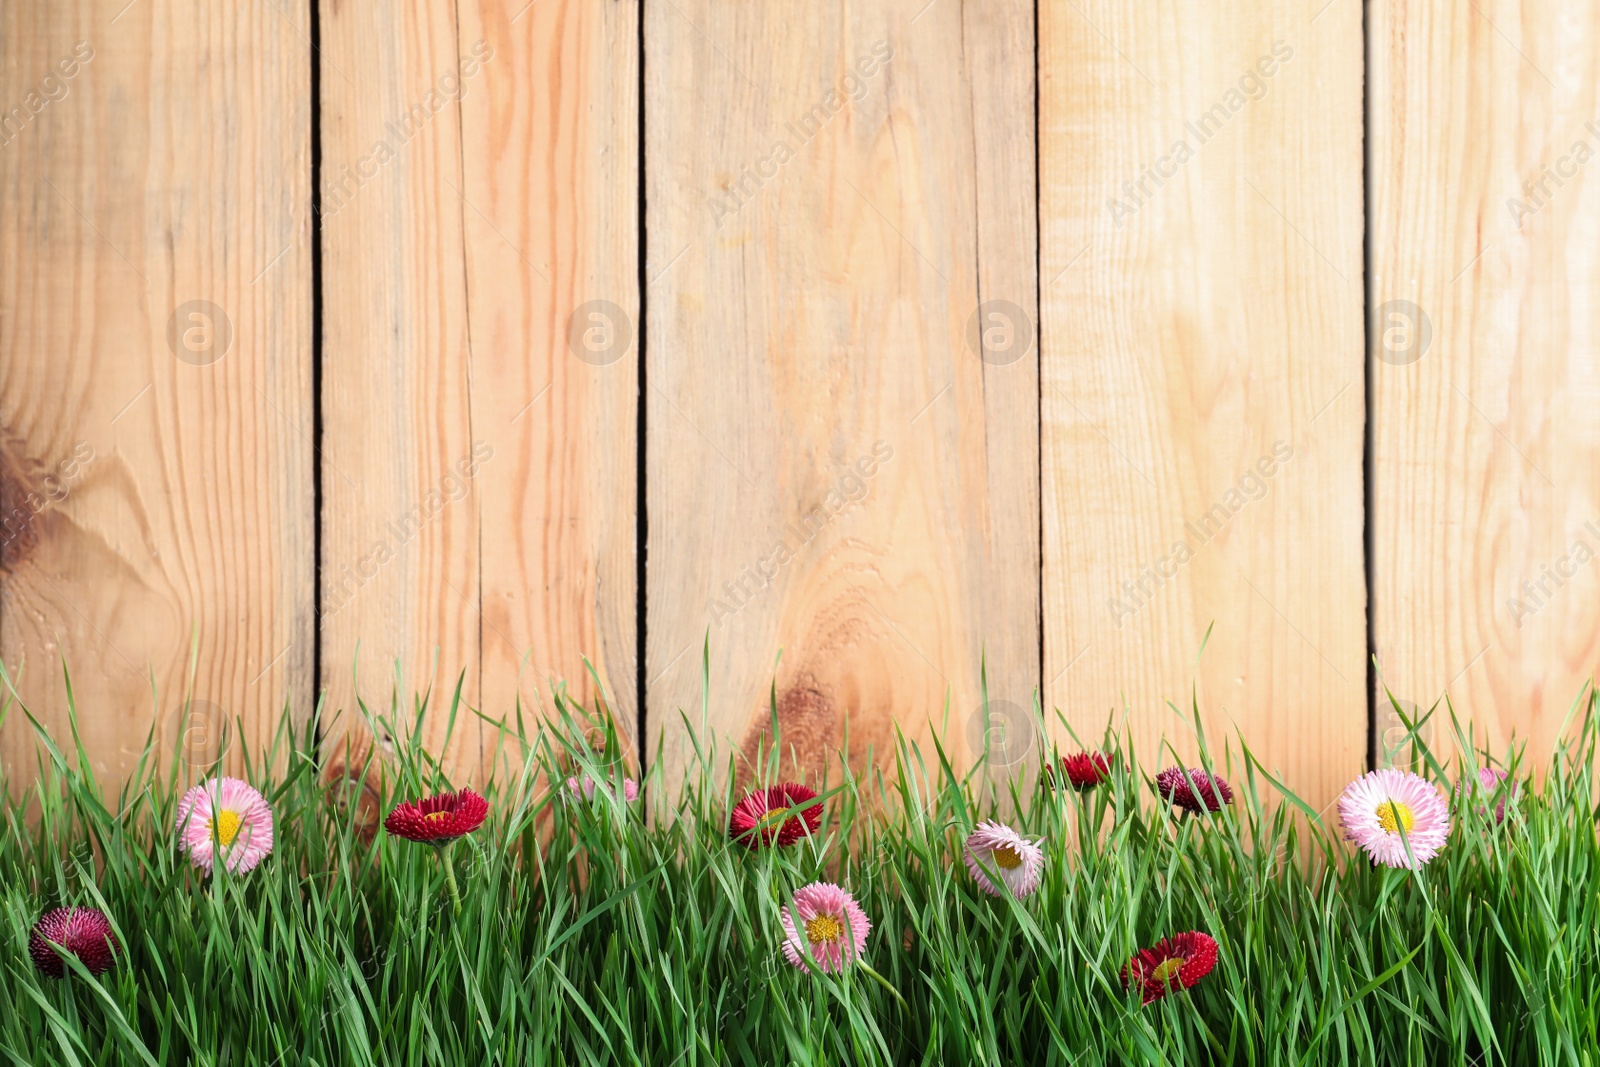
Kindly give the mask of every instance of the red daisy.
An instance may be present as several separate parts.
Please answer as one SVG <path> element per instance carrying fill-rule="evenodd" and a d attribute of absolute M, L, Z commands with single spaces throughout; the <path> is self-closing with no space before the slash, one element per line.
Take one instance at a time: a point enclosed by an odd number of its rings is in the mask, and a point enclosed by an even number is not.
<path fill-rule="evenodd" d="M 29 953 L 38 970 L 47 977 L 60 978 L 65 974 L 66 964 L 52 944 L 77 957 L 93 975 L 100 976 L 110 969 L 121 950 L 107 917 L 96 908 L 66 907 L 46 912 L 33 927 L 29 941 Z"/>
<path fill-rule="evenodd" d="M 1147 1005 L 1175 990 L 1183 990 L 1196 984 L 1214 968 L 1219 950 L 1216 941 L 1204 932 L 1192 931 L 1177 934 L 1137 953 L 1122 970 L 1121 977 L 1125 989 L 1136 983 L 1142 988 L 1142 1005 Z"/>
<path fill-rule="evenodd" d="M 813 804 L 798 812 L 788 814 L 787 810 L 817 798 L 816 791 L 798 783 L 782 783 L 749 793 L 732 809 L 730 820 L 730 838 L 752 849 L 765 845 L 789 846 L 819 830 L 822 804 Z"/>
<path fill-rule="evenodd" d="M 1173 767 L 1159 773 L 1156 780 L 1159 792 L 1168 801 L 1191 812 L 1197 813 L 1204 811 L 1218 812 L 1223 806 L 1233 803 L 1233 793 L 1228 783 L 1219 776 L 1211 775 L 1201 769 Z"/>
<path fill-rule="evenodd" d="M 1046 766 L 1052 781 L 1059 789 L 1064 784 L 1078 791 L 1085 791 L 1111 779 L 1111 762 L 1109 756 L 1101 751 L 1077 753 L 1059 758 L 1059 768 Z M 1066 783 L 1061 782 L 1059 775 L 1065 775 Z"/>
<path fill-rule="evenodd" d="M 385 829 L 390 833 L 408 840 L 436 845 L 444 845 L 478 828 L 486 817 L 488 806 L 484 798 L 469 789 L 464 789 L 457 793 L 445 793 L 429 797 L 420 801 L 401 804 L 391 811 L 384 822 Z"/>

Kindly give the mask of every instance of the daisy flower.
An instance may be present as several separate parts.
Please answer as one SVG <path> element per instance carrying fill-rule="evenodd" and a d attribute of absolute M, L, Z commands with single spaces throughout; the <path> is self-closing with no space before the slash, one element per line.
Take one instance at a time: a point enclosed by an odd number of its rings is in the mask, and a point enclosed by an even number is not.
<path fill-rule="evenodd" d="M 1385 768 L 1365 774 L 1348 785 L 1338 801 L 1340 816 L 1348 837 L 1359 845 L 1373 861 L 1392 867 L 1418 869 L 1438 854 L 1445 844 L 1450 830 L 1448 806 L 1438 791 L 1418 775 L 1393 768 Z"/>
<path fill-rule="evenodd" d="M 1159 793 L 1171 803 L 1192 813 L 1220 811 L 1224 805 L 1233 804 L 1233 793 L 1226 780 L 1197 768 L 1171 767 L 1159 773 L 1156 780 Z"/>
<path fill-rule="evenodd" d="M 98 977 L 110 969 L 121 949 L 106 916 L 98 909 L 83 907 L 63 907 L 46 912 L 33 927 L 29 939 L 29 953 L 37 969 L 46 977 L 62 978 L 68 968 L 56 949 L 62 949 L 79 959 L 92 974 Z"/>
<path fill-rule="evenodd" d="M 1483 767 L 1478 770 L 1478 786 L 1474 792 L 1491 797 L 1501 789 L 1501 785 L 1509 777 L 1506 771 L 1488 767 Z M 1514 780 L 1499 801 L 1494 812 L 1494 821 L 1498 824 L 1504 821 L 1507 800 L 1516 800 L 1518 788 Z M 1458 797 L 1463 791 L 1463 787 L 1472 788 L 1464 782 L 1457 784 L 1455 791 Z M 1480 806 L 1479 811 L 1487 816 L 1487 809 Z"/>
<path fill-rule="evenodd" d="M 443 867 L 455 914 L 459 916 L 461 909 L 460 896 L 449 848 L 459 838 L 475 830 L 484 822 L 488 809 L 487 800 L 469 789 L 464 789 L 456 793 L 443 793 L 415 802 L 403 803 L 391 811 L 383 824 L 390 834 L 412 841 L 432 845 Z"/>
<path fill-rule="evenodd" d="M 1077 791 L 1086 791 L 1109 780 L 1111 775 L 1111 762 L 1109 756 L 1101 751 L 1078 753 L 1060 758 L 1058 767 L 1046 767 L 1047 772 L 1058 789 L 1064 784 Z M 1065 783 L 1061 782 L 1062 776 L 1066 779 Z"/>
<path fill-rule="evenodd" d="M 797 812 L 788 811 L 816 798 L 816 792 L 805 785 L 794 783 L 782 783 L 749 793 L 731 810 L 729 832 L 730 838 L 752 849 L 768 845 L 789 846 L 817 832 L 821 822 L 822 804 L 812 804 Z"/>
<path fill-rule="evenodd" d="M 565 784 L 570 794 L 575 798 L 592 799 L 595 794 L 597 783 L 592 777 L 585 774 L 580 785 L 578 777 L 568 777 Z M 636 781 L 630 778 L 625 778 L 623 782 L 623 795 L 626 802 L 633 802 L 638 797 L 638 787 Z M 605 783 L 609 787 L 609 780 Z"/>
<path fill-rule="evenodd" d="M 982 892 L 997 896 L 1002 894 L 1002 887 L 1018 898 L 1031 894 L 1039 885 L 1044 858 L 1042 849 L 1005 825 L 992 821 L 981 822 L 965 842 L 965 863 Z"/>
<path fill-rule="evenodd" d="M 180 846 L 196 867 L 212 873 L 219 854 L 228 872 L 238 874 L 250 871 L 273 850 L 274 827 L 271 809 L 264 797 L 246 782 L 229 776 L 209 780 L 188 790 L 179 802 L 176 820 L 176 832 Z"/>
<path fill-rule="evenodd" d="M 785 938 L 782 951 L 795 967 L 805 968 L 807 955 L 824 973 L 840 972 L 861 955 L 872 924 L 849 892 L 832 883 L 814 882 L 798 890 L 794 896 L 794 909 L 799 921 L 798 927 L 787 904 L 780 909 Z"/>
<path fill-rule="evenodd" d="M 384 822 L 385 829 L 391 834 L 416 842 L 442 846 L 477 829 L 485 819 L 488 809 L 486 800 L 468 788 L 456 793 L 442 793 L 419 801 L 400 804 L 389 813 Z"/>
<path fill-rule="evenodd" d="M 1147 1005 L 1166 996 L 1170 992 L 1189 988 L 1212 971 L 1217 959 L 1218 949 L 1216 941 L 1204 932 L 1192 931 L 1177 934 L 1137 953 L 1122 970 L 1121 977 L 1124 987 L 1129 988 L 1136 984 L 1141 988 L 1142 1005 Z"/>

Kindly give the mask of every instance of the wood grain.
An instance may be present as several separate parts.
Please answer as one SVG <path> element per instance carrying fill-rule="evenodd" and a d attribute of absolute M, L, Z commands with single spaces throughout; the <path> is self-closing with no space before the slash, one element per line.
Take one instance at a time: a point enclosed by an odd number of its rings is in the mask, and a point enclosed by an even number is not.
<path fill-rule="evenodd" d="M 634 485 L 638 345 L 621 346 L 612 362 L 583 362 L 568 345 L 569 319 L 585 301 L 607 300 L 636 321 L 637 5 L 546 1 L 518 9 L 486 4 L 401 12 L 371 3 L 324 4 L 325 267 L 323 676 L 333 709 L 352 709 L 356 694 L 380 707 L 432 684 L 439 706 L 423 742 L 467 778 L 485 756 L 485 733 L 465 710 L 447 742 L 444 711 L 459 676 L 466 704 L 498 719 L 539 701 L 548 678 L 566 677 L 581 700 L 591 698 L 581 656 L 594 658 L 630 738 L 634 703 Z"/>
<path fill-rule="evenodd" d="M 1448 8 L 1401 2 L 1374 6 L 1369 57 L 1374 224 L 1372 295 L 1376 648 L 1384 681 L 1398 698 L 1426 709 L 1448 691 L 1455 709 L 1500 756 L 1511 740 L 1527 744 L 1532 766 L 1545 767 L 1567 714 L 1600 660 L 1600 439 L 1593 417 L 1600 381 L 1595 355 L 1600 277 L 1600 27 L 1589 12 L 1550 2 L 1485 2 Z M 1442 705 L 1431 740 L 1446 746 L 1451 736 Z M 1390 715 L 1379 714 L 1380 734 L 1394 730 Z M 1430 338 L 1421 344 L 1423 314 Z"/>
<path fill-rule="evenodd" d="M 62 662 L 70 668 L 81 727 L 94 770 L 113 788 L 140 752 L 153 723 L 163 752 L 179 752 L 193 771 L 216 755 L 224 719 L 243 716 L 250 745 L 262 745 L 288 702 L 303 723 L 311 695 L 313 516 L 308 12 L 250 0 L 224 6 L 176 2 L 132 4 L 76 1 L 0 8 L 0 298 L 0 499 L 6 522 L 0 552 L 0 652 L 23 700 L 60 740 L 68 733 Z M 0 735 L 0 755 L 14 786 L 30 776 L 35 748 L 26 719 L 14 707 Z M 179 737 L 185 704 L 194 716 Z"/>
<path fill-rule="evenodd" d="M 924 744 L 950 701 L 947 741 L 958 764 L 970 760 L 969 724 L 983 736 L 978 669 L 986 656 L 992 701 L 1026 710 L 1038 681 L 1037 370 L 1032 143 L 1032 5 L 816 6 L 794 2 L 735 6 L 687 0 L 646 9 L 648 555 L 646 652 L 649 743 L 672 784 L 690 759 L 678 712 L 749 756 L 767 732 L 773 691 L 785 745 L 800 775 L 815 778 L 843 747 L 856 765 L 889 754 L 897 724 Z M 980 303 L 1005 300 L 1017 310 L 982 324 L 994 343 L 987 362 L 966 340 Z M 701 724 L 700 649 L 710 635 L 709 720 Z"/>
<path fill-rule="evenodd" d="M 215 751 L 221 718 L 244 714 L 260 743 L 287 699 L 302 717 L 320 680 L 331 750 L 352 723 L 357 692 L 378 710 L 429 685 L 495 717 L 539 704 L 555 678 L 590 702 L 589 656 L 634 747 L 637 581 L 647 580 L 647 725 L 671 782 L 689 759 L 678 709 L 699 723 L 701 641 L 712 644 L 708 729 L 748 755 L 765 737 L 771 692 L 800 775 L 816 776 L 839 746 L 858 764 L 887 752 L 897 724 L 923 742 L 938 721 L 955 759 L 1010 767 L 1035 743 L 1023 722 L 1035 687 L 1087 738 L 1124 714 L 1145 754 L 1163 737 L 1190 759 L 1195 739 L 1164 705 L 1197 694 L 1214 744 L 1232 727 L 1318 807 L 1359 767 L 1367 746 L 1362 451 L 1366 373 L 1373 393 L 1373 612 L 1382 682 L 1421 708 L 1447 691 L 1489 744 L 1526 739 L 1542 762 L 1595 662 L 1600 635 L 1600 442 L 1593 425 L 1600 26 L 1551 0 L 1372 5 L 1368 41 L 1373 313 L 1363 337 L 1362 7 L 1351 0 L 1189 6 L 1053 0 L 1039 4 L 1038 196 L 1034 195 L 1034 16 L 1030 3 L 811 6 L 555 1 L 394 8 L 353 0 L 321 3 L 322 218 L 310 218 L 310 12 L 286 6 L 68 1 L 0 12 L 0 652 L 28 707 L 63 734 L 66 658 L 98 772 L 121 776 L 151 729 L 196 765 Z M 467 714 L 446 746 L 439 714 L 425 739 L 465 780 L 483 768 L 487 733 Z M 311 395 L 313 225 L 323 256 L 322 390 Z M 647 418 L 648 560 L 635 542 L 639 405 Z M 22 780 L 35 748 L 15 711 L 0 732 L 6 774 Z M 640 232 L 639 18 L 645 17 L 645 222 Z M 178 737 L 186 698 L 203 720 Z M 994 707 L 979 707 L 982 661 Z"/>
<path fill-rule="evenodd" d="M 1367 738 L 1361 463 L 1363 423 L 1361 5 L 1236 2 L 1204 6 L 1050 0 L 1040 5 L 1040 118 L 1045 696 L 1087 741 L 1125 720 L 1146 765 L 1173 763 L 1162 738 L 1187 762 L 1198 750 L 1193 726 L 1164 706 L 1198 697 L 1213 755 L 1237 726 L 1256 754 L 1319 808 L 1362 768 Z"/>
<path fill-rule="evenodd" d="M 326 688 L 325 749 L 332 753 L 351 728 L 363 740 L 356 697 L 384 716 L 395 700 L 408 716 L 413 697 L 431 688 L 434 704 L 424 743 L 453 766 L 476 766 L 482 731 L 469 714 L 460 716 L 446 745 L 446 711 L 459 678 L 466 703 L 479 703 L 479 521 L 470 384 L 460 111 L 448 86 L 467 84 L 453 6 L 395 8 L 374 3 L 339 2 L 321 5 L 323 335 L 321 477 L 323 482 L 320 683 Z M 403 722 L 382 726 L 385 741 L 393 741 Z"/>
<path fill-rule="evenodd" d="M 626 747 L 635 748 L 637 730 L 637 455 L 639 324 L 638 2 L 542 0 L 531 6 L 486 3 L 460 11 L 463 38 L 494 43 L 481 90 L 463 98 L 467 253 L 475 431 L 495 452 L 480 476 L 483 702 L 495 718 L 510 714 L 519 695 L 524 706 L 547 706 L 550 684 L 564 680 L 573 696 L 592 707 L 597 696 L 583 658 L 591 660 Z"/>

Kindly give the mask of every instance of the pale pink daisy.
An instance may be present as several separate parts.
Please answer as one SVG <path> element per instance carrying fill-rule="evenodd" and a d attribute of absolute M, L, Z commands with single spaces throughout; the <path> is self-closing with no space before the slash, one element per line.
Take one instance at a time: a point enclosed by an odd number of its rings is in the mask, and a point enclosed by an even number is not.
<path fill-rule="evenodd" d="M 592 799 L 596 793 L 597 783 L 593 778 L 587 774 L 583 776 L 581 787 L 577 777 L 567 777 L 566 786 L 570 794 L 575 798 L 580 796 L 586 799 Z M 630 802 L 635 800 L 638 795 L 638 787 L 636 781 L 630 778 L 625 778 L 623 782 L 623 794 L 625 801 Z M 608 778 L 604 784 L 607 792 L 611 791 L 611 782 Z"/>
<path fill-rule="evenodd" d="M 1492 798 L 1497 793 L 1501 792 L 1502 785 L 1508 777 L 1507 771 L 1483 766 L 1477 772 L 1478 786 L 1473 792 Z M 1504 822 L 1507 800 L 1515 801 L 1518 789 L 1517 784 L 1514 780 L 1505 789 L 1500 797 L 1493 816 L 1496 824 Z M 1456 794 L 1460 795 L 1467 784 L 1464 780 L 1456 785 Z M 1487 816 L 1487 808 L 1480 806 L 1479 812 Z"/>
<path fill-rule="evenodd" d="M 794 896 L 794 907 L 800 922 L 798 928 L 787 905 L 780 909 L 785 938 L 782 951 L 794 966 L 805 968 L 807 955 L 825 973 L 840 972 L 862 954 L 872 923 L 847 891 L 832 883 L 814 882 L 798 890 Z"/>
<path fill-rule="evenodd" d="M 196 867 L 212 872 L 219 849 L 229 873 L 243 873 L 252 869 L 271 852 L 273 845 L 273 820 L 270 807 L 264 797 L 246 782 L 229 777 L 211 779 L 186 791 L 178 806 L 176 829 L 180 846 Z"/>
<path fill-rule="evenodd" d="M 1038 887 L 1044 860 L 1043 849 L 1003 824 L 993 821 L 981 822 L 966 840 L 964 854 L 966 864 L 979 888 L 990 895 L 1001 895 L 1001 885 L 1014 896 L 1020 898 L 1029 895 Z"/>
<path fill-rule="evenodd" d="M 1385 768 L 1365 774 L 1348 785 L 1337 803 L 1348 838 L 1357 843 L 1374 862 L 1393 867 L 1419 869 L 1443 849 L 1450 831 L 1449 809 L 1441 793 L 1418 775 L 1393 768 Z"/>

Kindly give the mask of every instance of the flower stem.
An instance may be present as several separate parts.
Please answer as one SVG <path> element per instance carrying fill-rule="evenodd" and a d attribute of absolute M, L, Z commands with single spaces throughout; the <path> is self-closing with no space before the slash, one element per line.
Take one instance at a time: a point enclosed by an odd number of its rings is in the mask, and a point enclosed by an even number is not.
<path fill-rule="evenodd" d="M 453 905 L 453 914 L 459 918 L 461 910 L 461 901 L 451 855 L 451 845 L 446 845 L 438 849 L 440 858 L 444 868 L 448 889 Z"/>
<path fill-rule="evenodd" d="M 884 977 L 874 970 L 863 960 L 857 960 L 857 966 L 881 985 L 891 994 L 900 1005 L 903 1010 L 909 1010 L 907 1003 L 898 991 Z"/>

